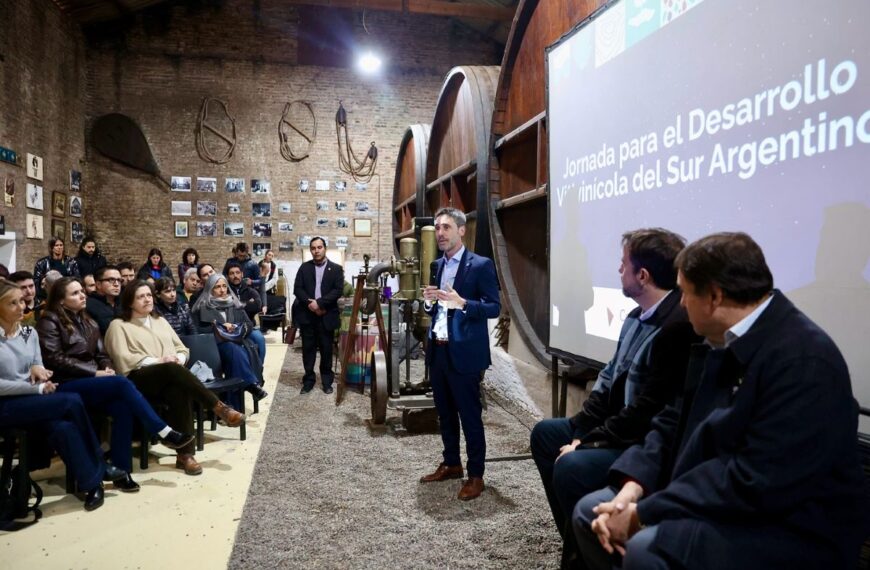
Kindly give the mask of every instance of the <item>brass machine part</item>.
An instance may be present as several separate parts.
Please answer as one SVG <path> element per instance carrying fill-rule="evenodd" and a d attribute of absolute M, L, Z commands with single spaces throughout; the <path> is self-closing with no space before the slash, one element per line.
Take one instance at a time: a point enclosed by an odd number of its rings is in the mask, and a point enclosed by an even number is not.
<path fill-rule="evenodd" d="M 432 262 L 436 259 L 437 253 L 437 243 L 434 226 L 429 225 L 421 228 L 420 239 L 420 257 L 421 283 L 425 286 L 429 285 L 431 276 L 430 274 Z"/>
<path fill-rule="evenodd" d="M 399 275 L 399 294 L 401 298 L 410 299 L 416 299 L 420 294 L 420 274 L 421 272 L 418 254 L 418 243 L 417 239 L 408 237 L 400 240 L 399 249 L 399 259 L 395 260 Z"/>

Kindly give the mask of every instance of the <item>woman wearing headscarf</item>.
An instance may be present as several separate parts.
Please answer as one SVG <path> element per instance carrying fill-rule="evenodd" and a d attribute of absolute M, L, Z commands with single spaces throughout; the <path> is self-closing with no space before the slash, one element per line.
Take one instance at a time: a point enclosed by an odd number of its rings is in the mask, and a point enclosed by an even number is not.
<path fill-rule="evenodd" d="M 240 378 L 248 382 L 247 389 L 258 401 L 268 395 L 262 388 L 262 368 L 257 346 L 249 337 L 253 324 L 244 310 L 244 305 L 232 291 L 224 275 L 215 273 L 208 277 L 201 294 L 193 306 L 191 311 L 201 333 L 215 332 L 223 366 L 228 376 Z"/>
<path fill-rule="evenodd" d="M 193 429 L 192 402 L 196 401 L 206 409 L 210 409 L 230 427 L 238 427 L 244 420 L 244 415 L 223 403 L 194 376 L 184 365 L 189 357 L 189 352 L 167 321 L 154 310 L 153 290 L 147 282 L 140 280 L 129 284 L 121 294 L 121 318 L 113 320 L 106 333 L 106 349 L 121 374 L 127 376 L 145 396 L 163 400 L 169 407 L 166 415 L 170 424 L 190 433 Z M 199 475 L 203 469 L 194 458 L 195 445 L 191 443 L 178 450 L 176 466 L 189 475 Z"/>
<path fill-rule="evenodd" d="M 40 345 L 45 366 L 53 372 L 53 381 L 58 384 L 58 391 L 76 393 L 80 395 L 87 409 L 105 414 L 112 417 L 110 457 L 114 465 L 127 472 L 126 478 L 115 482 L 115 487 L 124 492 L 136 492 L 141 488 L 132 478 L 132 457 L 133 417 L 137 418 L 149 433 L 160 437 L 162 443 L 173 450 L 191 443 L 195 436 L 174 431 L 157 414 L 129 379 L 115 374 L 111 360 L 105 351 L 98 326 L 85 311 L 86 297 L 81 281 L 73 277 L 63 277 L 54 284 L 49 292 L 47 306 L 37 324 Z"/>

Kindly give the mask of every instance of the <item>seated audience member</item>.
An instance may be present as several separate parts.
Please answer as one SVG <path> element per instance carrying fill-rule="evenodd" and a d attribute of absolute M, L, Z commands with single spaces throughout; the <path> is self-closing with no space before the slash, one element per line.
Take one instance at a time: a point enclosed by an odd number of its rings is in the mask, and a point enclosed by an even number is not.
<path fill-rule="evenodd" d="M 88 313 L 97 323 L 102 336 L 104 336 L 112 320 L 120 316 L 120 308 L 118 300 L 121 293 L 122 279 L 119 271 L 114 265 L 107 265 L 97 270 L 95 277 L 95 292 L 88 295 L 86 309 Z"/>
<path fill-rule="evenodd" d="M 662 229 L 642 229 L 625 233 L 622 238 L 622 257 L 619 269 L 623 293 L 639 305 L 625 317 L 614 356 L 600 373 L 594 387 L 579 412 L 572 418 L 547 419 L 537 424 L 531 433 L 531 450 L 542 480 L 557 528 L 565 540 L 563 566 L 578 556 L 570 520 L 577 501 L 585 495 L 604 486 L 609 466 L 630 446 L 642 442 L 649 429 L 651 419 L 681 391 L 691 344 L 700 340 L 693 332 L 685 311 L 680 305 L 680 292 L 676 287 L 674 260 L 686 243 L 681 237 Z"/>
<path fill-rule="evenodd" d="M 37 300 L 35 283 L 32 274 L 27 271 L 17 271 L 8 276 L 8 280 L 20 287 L 24 304 L 24 316 L 22 320 L 22 325 L 34 327 L 39 317 L 44 306 L 44 302 Z"/>
<path fill-rule="evenodd" d="M 127 261 L 123 261 L 115 265 L 120 274 L 121 278 L 121 287 L 122 289 L 135 280 L 136 280 L 136 272 L 135 267 L 132 262 Z"/>
<path fill-rule="evenodd" d="M 165 318 L 178 336 L 193 335 L 198 333 L 192 319 L 189 306 L 185 303 L 178 302 L 177 297 L 174 280 L 171 278 L 160 278 L 155 283 L 155 291 L 156 297 L 155 307 L 158 313 Z"/>
<path fill-rule="evenodd" d="M 269 395 L 262 388 L 262 367 L 257 345 L 250 337 L 254 325 L 245 313 L 243 305 L 230 289 L 226 279 L 223 275 L 215 274 L 208 278 L 199 298 L 190 310 L 201 333 L 213 333 L 215 327 L 220 327 L 230 334 L 239 333 L 239 342 L 218 338 L 218 345 L 224 369 L 228 376 L 242 379 L 249 383 L 246 388 L 258 401 Z M 247 328 L 247 336 L 241 333 Z"/>
<path fill-rule="evenodd" d="M 20 287 L 3 279 L 0 283 L 0 366 L 0 428 L 21 428 L 40 438 L 44 437 L 52 448 L 57 451 L 80 489 L 86 492 L 84 507 L 89 511 L 100 507 L 104 500 L 102 478 L 124 479 L 128 474 L 114 466 L 107 466 L 103 460 L 103 454 L 80 396 L 73 393 L 56 393 L 57 385 L 50 380 L 52 373 L 43 367 L 38 335 L 34 329 L 20 324 L 24 306 Z M 40 468 L 44 465 L 30 465 L 31 469 Z"/>
<path fill-rule="evenodd" d="M 43 289 L 43 281 L 49 271 L 54 270 L 58 271 L 61 276 L 80 276 L 78 265 L 76 260 L 69 256 L 65 255 L 65 243 L 61 238 L 55 237 L 48 239 L 49 255 L 38 260 L 35 265 L 33 273 L 35 283 L 37 290 L 37 297 L 44 299 L 47 295 L 47 289 Z"/>
<path fill-rule="evenodd" d="M 121 374 L 126 375 L 147 398 L 159 398 L 168 405 L 167 420 L 174 426 L 190 434 L 193 430 L 192 402 L 196 401 L 206 409 L 210 409 L 230 427 L 238 427 L 244 420 L 244 415 L 223 403 L 194 376 L 184 365 L 189 356 L 189 351 L 183 344 L 166 320 L 154 311 L 153 291 L 146 282 L 139 280 L 125 287 L 121 295 L 121 318 L 114 320 L 107 331 L 105 341 L 107 351 Z M 176 466 L 189 475 L 200 475 L 203 469 L 194 458 L 195 446 L 192 442 L 178 449 Z"/>
<path fill-rule="evenodd" d="M 86 294 L 90 294 L 96 292 L 96 282 L 94 276 L 91 274 L 87 274 L 82 277 L 82 283 L 84 287 Z"/>
<path fill-rule="evenodd" d="M 243 279 L 241 267 L 236 263 L 229 263 L 228 274 L 227 279 L 230 289 L 243 305 L 244 310 L 253 324 L 257 314 L 260 313 L 262 306 L 261 291 L 255 291 L 253 287 L 246 285 Z M 257 345 L 259 358 L 262 366 L 265 360 L 266 347 L 265 338 L 259 329 L 253 328 L 250 333 L 250 337 Z"/>
<path fill-rule="evenodd" d="M 198 268 L 199 264 L 199 256 L 197 250 L 194 248 L 186 248 L 182 255 L 182 261 L 178 266 L 178 278 L 183 283 L 187 274 L 188 270 Z"/>
<path fill-rule="evenodd" d="M 260 278 L 259 269 L 256 262 L 252 260 L 247 244 L 239 241 L 233 249 L 233 257 L 228 258 L 223 268 L 222 272 L 224 276 L 228 276 L 230 265 L 232 263 L 237 263 L 242 269 L 245 284 L 258 290 L 260 285 Z"/>
<path fill-rule="evenodd" d="M 185 272 L 183 282 L 177 289 L 177 301 L 186 305 L 192 304 L 191 300 L 202 288 L 202 283 L 199 278 L 197 272 L 197 268 L 190 268 Z"/>
<path fill-rule="evenodd" d="M 277 267 L 274 261 L 274 252 L 270 249 L 265 252 L 263 259 L 259 263 L 261 279 L 263 280 L 266 292 L 272 294 L 276 294 L 275 289 L 278 280 Z M 264 275 L 263 264 L 265 263 L 269 271 Z"/>
<path fill-rule="evenodd" d="M 249 318 L 253 321 L 257 314 L 259 314 L 262 307 L 262 299 L 259 291 L 247 285 L 243 278 L 243 271 L 241 267 L 237 262 L 230 263 L 226 274 L 230 289 L 242 303 L 245 311 Z"/>
<path fill-rule="evenodd" d="M 860 546 L 869 531 L 865 482 L 857 454 L 857 406 L 853 397 L 847 365 L 830 337 L 773 287 L 773 280 L 760 247 L 745 233 L 721 233 L 708 236 L 688 245 L 676 259 L 683 304 L 695 331 L 706 340 L 692 349 L 684 396 L 656 416 L 645 442 L 626 451 L 612 466 L 608 480 L 615 486 L 591 493 L 579 501 L 574 514 L 575 531 L 586 565 L 591 568 L 611 568 L 610 552 L 624 553 L 622 569 L 645 568 L 856 568 Z"/>
<path fill-rule="evenodd" d="M 98 269 L 108 264 L 106 259 L 101 253 L 97 247 L 95 240 L 92 236 L 87 236 L 81 241 L 76 259 L 78 266 L 80 276 L 94 275 Z"/>
<path fill-rule="evenodd" d="M 202 288 L 210 276 L 216 273 L 215 269 L 210 263 L 202 263 L 197 270 L 197 275 L 200 282 L 200 287 L 188 300 L 188 305 L 193 306 L 202 292 Z"/>
<path fill-rule="evenodd" d="M 53 285 L 56 282 L 63 277 L 62 273 L 56 270 L 52 269 L 47 272 L 42 280 L 42 288 L 46 295 Z"/>
<path fill-rule="evenodd" d="M 133 417 L 137 418 L 150 434 L 159 436 L 163 444 L 174 450 L 194 441 L 193 435 L 179 433 L 171 428 L 155 412 L 135 386 L 125 377 L 116 375 L 109 357 L 105 352 L 97 324 L 85 312 L 86 296 L 79 279 L 65 276 L 53 285 L 48 297 L 47 306 L 37 325 L 44 364 L 53 374 L 51 378 L 58 386 L 57 391 L 79 394 L 89 412 L 97 411 L 112 417 L 110 455 L 112 464 L 127 472 L 126 478 L 114 482 L 115 487 L 124 492 L 137 492 L 140 487 L 132 478 L 132 459 Z"/>
<path fill-rule="evenodd" d="M 147 261 L 141 266 L 137 273 L 136 278 L 142 280 L 147 280 L 150 278 L 154 280 L 164 277 L 172 277 L 171 270 L 164 260 L 161 250 L 157 248 L 153 248 L 149 251 Z"/>

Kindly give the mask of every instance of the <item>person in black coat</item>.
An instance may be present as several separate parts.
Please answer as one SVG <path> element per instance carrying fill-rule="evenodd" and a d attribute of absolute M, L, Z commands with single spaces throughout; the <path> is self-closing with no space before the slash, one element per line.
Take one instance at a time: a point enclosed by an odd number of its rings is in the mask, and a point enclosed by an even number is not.
<path fill-rule="evenodd" d="M 297 273 L 294 284 L 293 322 L 301 332 L 303 348 L 303 362 L 305 371 L 301 393 L 310 393 L 316 382 L 314 367 L 318 350 L 320 353 L 320 374 L 323 391 L 328 394 L 333 393 L 334 374 L 332 368 L 332 355 L 335 332 L 341 322 L 337 301 L 341 297 L 344 283 L 343 267 L 326 259 L 326 246 L 324 238 L 316 237 L 311 240 L 309 247 L 313 259 L 302 264 Z"/>
<path fill-rule="evenodd" d="M 156 297 L 154 306 L 157 312 L 164 317 L 179 337 L 197 334 L 198 330 L 192 318 L 189 304 L 179 301 L 175 283 L 172 278 L 162 278 L 155 281 L 154 286 Z"/>
<path fill-rule="evenodd" d="M 96 274 L 97 270 L 107 265 L 107 260 L 100 252 L 93 237 L 87 236 L 82 241 L 75 259 L 78 265 L 79 275 L 83 277 Z"/>
<path fill-rule="evenodd" d="M 619 271 L 624 294 L 640 305 L 626 315 L 614 356 L 601 371 L 593 389 L 577 414 L 571 418 L 546 419 L 536 425 L 531 434 L 531 451 L 542 480 L 557 528 L 565 541 L 562 558 L 566 564 L 577 556 L 570 521 L 577 500 L 605 485 L 609 467 L 628 447 L 642 442 L 649 429 L 652 418 L 681 391 L 691 345 L 701 340 L 693 331 L 685 310 L 680 305 L 680 292 L 676 287 L 677 274 L 673 261 L 686 244 L 681 237 L 666 230 L 655 228 L 626 232 L 622 237 L 623 253 Z"/>
<path fill-rule="evenodd" d="M 612 486 L 581 498 L 574 512 L 575 533 L 588 568 L 611 568 L 610 551 L 624 552 L 622 569 L 651 568 L 856 568 L 860 546 L 870 529 L 865 479 L 859 465 L 857 446 L 857 409 L 846 364 L 832 339 L 777 290 L 760 247 L 745 233 L 723 233 L 710 235 L 690 245 L 676 258 L 683 302 L 695 331 L 707 340 L 692 348 L 684 395 L 658 415 L 645 442 L 626 451 L 612 466 L 609 477 Z"/>
<path fill-rule="evenodd" d="M 107 265 L 97 270 L 95 278 L 96 291 L 88 296 L 86 307 L 87 312 L 98 324 L 101 336 L 105 336 L 109 326 L 114 319 L 121 315 L 119 299 L 122 287 L 122 281 L 121 274 L 115 265 Z"/>
<path fill-rule="evenodd" d="M 157 248 L 153 248 L 149 251 L 147 261 L 141 266 L 135 277 L 142 280 L 154 279 L 154 280 L 167 277 L 172 278 L 172 271 L 164 260 L 161 250 Z"/>

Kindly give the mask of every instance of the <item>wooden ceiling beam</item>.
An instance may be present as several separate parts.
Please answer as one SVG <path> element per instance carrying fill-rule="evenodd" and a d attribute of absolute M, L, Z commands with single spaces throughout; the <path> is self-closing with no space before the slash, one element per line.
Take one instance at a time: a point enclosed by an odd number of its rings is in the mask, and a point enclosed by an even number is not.
<path fill-rule="evenodd" d="M 422 14 L 501 21 L 511 22 L 515 12 L 515 8 L 456 2 L 451 2 L 444 0 L 291 0 L 296 4 L 344 8 L 404 12 Z"/>

